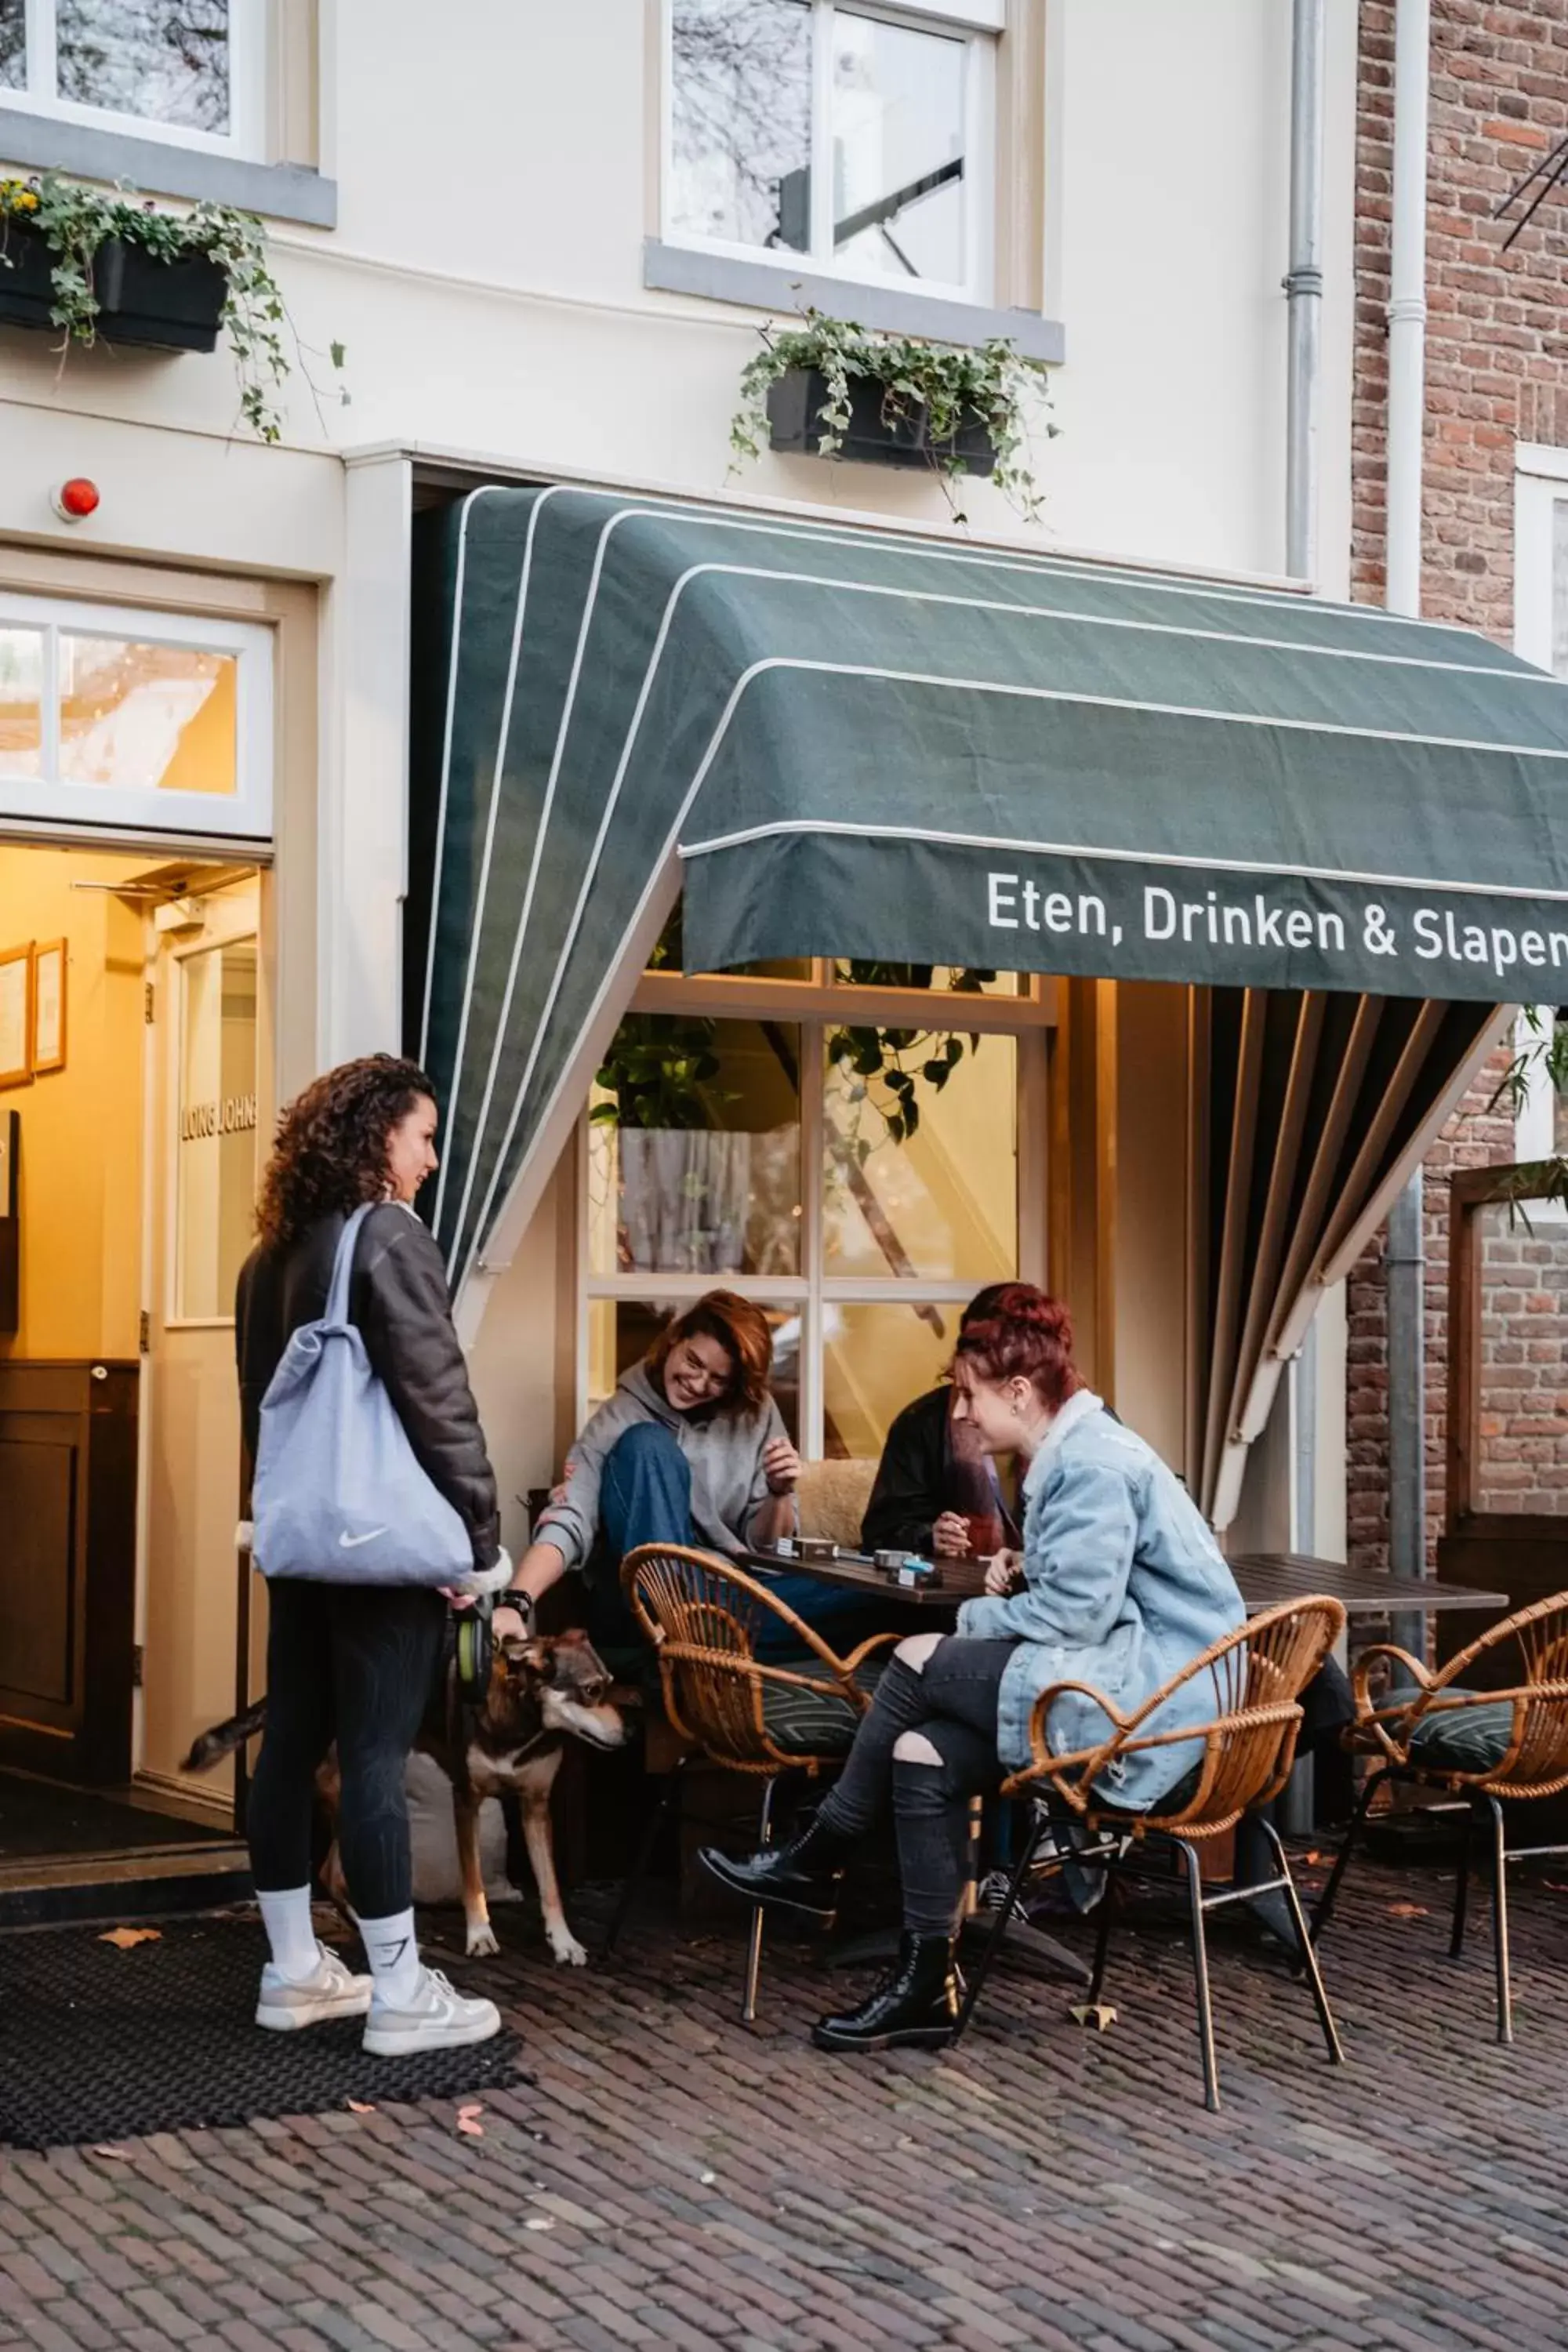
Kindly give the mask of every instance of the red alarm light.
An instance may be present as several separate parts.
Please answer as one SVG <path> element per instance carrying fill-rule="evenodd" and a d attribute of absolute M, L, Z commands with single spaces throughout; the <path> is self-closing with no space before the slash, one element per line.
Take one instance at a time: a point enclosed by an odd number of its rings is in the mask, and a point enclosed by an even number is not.
<path fill-rule="evenodd" d="M 100 494 L 97 486 L 89 478 L 75 477 L 68 479 L 52 490 L 51 500 L 54 509 L 62 520 L 75 522 L 85 520 L 95 512 L 100 502 Z"/>

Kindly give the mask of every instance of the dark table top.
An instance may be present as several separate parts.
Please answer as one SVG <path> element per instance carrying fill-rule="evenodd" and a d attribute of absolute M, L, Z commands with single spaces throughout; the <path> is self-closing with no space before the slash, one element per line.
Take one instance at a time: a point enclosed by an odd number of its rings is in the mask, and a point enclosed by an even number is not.
<path fill-rule="evenodd" d="M 1229 1561 L 1250 1615 L 1308 1594 L 1324 1593 L 1341 1601 L 1349 1614 L 1380 1614 L 1395 1611 L 1504 1610 L 1509 1604 L 1506 1593 L 1426 1580 L 1397 1578 L 1308 1556 L 1289 1554 L 1247 1554 Z M 962 1601 L 983 1591 L 985 1561 L 972 1556 L 938 1562 L 941 1581 L 906 1589 L 879 1570 L 866 1556 L 844 1554 L 831 1560 L 781 1559 L 770 1551 L 742 1552 L 740 1564 L 752 1569 L 800 1572 L 833 1584 L 876 1593 L 907 1606 L 952 1613 Z"/>

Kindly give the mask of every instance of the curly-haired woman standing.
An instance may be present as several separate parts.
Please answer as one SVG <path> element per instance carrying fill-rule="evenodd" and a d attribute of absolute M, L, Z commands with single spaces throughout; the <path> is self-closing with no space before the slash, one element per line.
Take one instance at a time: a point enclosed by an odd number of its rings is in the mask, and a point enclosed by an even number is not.
<path fill-rule="evenodd" d="M 272 1956 L 263 1973 L 256 2022 L 279 2031 L 363 2013 L 366 2051 L 384 2055 L 486 2040 L 500 2026 L 494 2003 L 465 1998 L 418 1960 L 404 1773 L 441 1660 L 447 1606 L 437 1591 L 278 1578 L 269 1581 L 268 1719 L 247 1810 L 250 1858 Z M 422 1467 L 469 1531 L 476 1570 L 489 1570 L 500 1558 L 495 1483 L 451 1315 L 441 1254 L 411 1204 L 436 1163 L 437 1109 L 429 1079 L 411 1062 L 383 1054 L 346 1064 L 317 1079 L 283 1112 L 258 1207 L 260 1241 L 239 1275 L 236 1335 L 247 1478 L 256 1455 L 261 1402 L 293 1331 L 323 1315 L 338 1240 L 350 1213 L 374 1202 L 354 1245 L 348 1310 Z M 342 1864 L 372 1973 L 356 1977 L 315 1937 L 311 1920 L 310 1832 L 314 1772 L 335 1738 L 342 1783 L 337 1829 Z"/>

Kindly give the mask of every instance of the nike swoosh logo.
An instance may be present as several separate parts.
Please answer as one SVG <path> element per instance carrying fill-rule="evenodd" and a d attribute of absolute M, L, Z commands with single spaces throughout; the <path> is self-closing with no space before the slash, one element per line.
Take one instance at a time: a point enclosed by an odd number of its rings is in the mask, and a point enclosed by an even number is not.
<path fill-rule="evenodd" d="M 340 1534 L 340 1547 L 343 1549 L 353 1549 L 363 1545 L 388 1532 L 388 1528 L 384 1525 L 362 1535 L 351 1536 L 346 1530 Z"/>

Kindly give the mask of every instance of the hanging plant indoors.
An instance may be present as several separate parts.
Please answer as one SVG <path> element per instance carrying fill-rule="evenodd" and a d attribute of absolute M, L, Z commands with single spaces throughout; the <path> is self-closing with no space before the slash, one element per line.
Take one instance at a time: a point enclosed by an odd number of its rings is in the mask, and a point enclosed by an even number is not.
<path fill-rule="evenodd" d="M 876 333 L 812 310 L 798 330 L 760 329 L 763 348 L 746 363 L 730 436 L 734 466 L 757 457 L 764 446 L 834 458 L 842 456 L 898 467 L 925 466 L 937 473 L 961 521 L 953 492 L 964 474 L 986 475 L 1028 520 L 1037 520 L 1042 501 L 1028 457 L 1027 404 L 1040 400 L 1046 368 L 1001 338 L 971 348 Z M 1047 416 L 1044 431 L 1053 438 L 1058 429 Z"/>
<path fill-rule="evenodd" d="M 980 1050 L 980 1034 L 961 1034 L 944 1026 L 901 1027 L 876 1024 L 847 1024 L 827 1033 L 826 1057 L 844 1076 L 854 1123 L 845 1143 L 858 1167 L 863 1167 L 876 1143 L 861 1131 L 862 1114 L 868 1111 L 880 1121 L 888 1139 L 900 1144 L 919 1130 L 921 1109 L 917 1088 L 920 1081 L 940 1093 L 964 1057 Z M 838 967 L 841 981 L 855 986 L 931 990 L 933 967 L 850 960 Z M 959 968 L 952 971 L 947 986 L 953 994 L 978 994 L 997 977 L 991 970 Z"/>
<path fill-rule="evenodd" d="M 99 341 L 159 350 L 211 352 L 222 331 L 235 358 L 243 421 L 265 442 L 276 443 L 282 431 L 277 395 L 297 364 L 319 404 L 321 395 L 268 262 L 264 225 L 254 215 L 206 202 L 182 215 L 164 211 L 121 190 L 109 194 L 49 172 L 32 180 L 0 179 L 0 323 L 63 331 L 64 347 Z M 328 356 L 333 370 L 342 367 L 343 347 L 333 343 Z M 349 394 L 340 388 L 332 396 L 346 405 Z"/>

